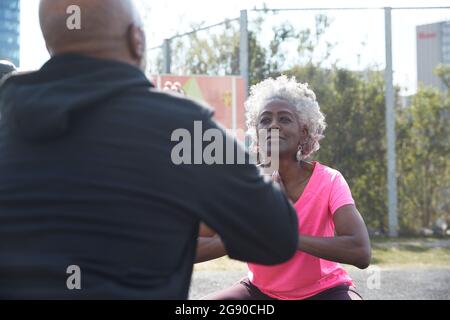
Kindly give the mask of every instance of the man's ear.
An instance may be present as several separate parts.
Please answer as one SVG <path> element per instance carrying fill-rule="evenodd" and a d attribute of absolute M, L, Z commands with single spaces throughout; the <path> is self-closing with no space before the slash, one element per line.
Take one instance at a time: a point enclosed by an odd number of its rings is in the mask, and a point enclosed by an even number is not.
<path fill-rule="evenodd" d="M 46 42 L 46 47 L 47 51 L 51 57 L 52 55 L 53 57 L 53 50 L 51 50 L 51 49 Z"/>
<path fill-rule="evenodd" d="M 141 27 L 140 27 L 133 24 L 128 27 L 127 37 L 129 50 L 132 58 L 137 61 L 138 65 L 144 59 L 146 47 L 146 43 L 145 34 Z"/>

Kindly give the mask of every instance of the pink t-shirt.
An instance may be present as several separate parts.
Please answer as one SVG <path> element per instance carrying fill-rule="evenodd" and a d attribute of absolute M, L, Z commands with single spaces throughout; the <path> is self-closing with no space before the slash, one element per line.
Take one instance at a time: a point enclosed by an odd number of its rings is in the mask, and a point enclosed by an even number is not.
<path fill-rule="evenodd" d="M 341 284 L 353 285 L 352 280 L 340 264 L 315 257 L 298 250 L 295 256 L 285 263 L 273 266 L 266 266 L 249 263 L 249 280 L 265 294 L 274 298 L 285 300 L 304 299 L 315 295 L 323 291 Z M 333 237 L 335 229 L 333 220 L 333 216 L 337 209 L 345 205 L 354 204 L 350 189 L 341 173 L 314 161 L 314 169 L 311 177 L 301 196 L 294 206 L 297 211 L 300 235 L 323 237 Z"/>

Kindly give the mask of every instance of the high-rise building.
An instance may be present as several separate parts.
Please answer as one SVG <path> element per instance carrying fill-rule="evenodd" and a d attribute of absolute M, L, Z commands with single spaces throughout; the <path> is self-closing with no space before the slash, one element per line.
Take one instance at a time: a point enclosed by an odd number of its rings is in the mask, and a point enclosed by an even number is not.
<path fill-rule="evenodd" d="M 418 84 L 433 86 L 440 89 L 444 90 L 444 84 L 434 73 L 435 68 L 440 64 L 450 64 L 450 21 L 436 23 L 416 26 L 417 52 L 417 66 Z"/>
<path fill-rule="evenodd" d="M 0 0 L 0 60 L 6 59 L 12 62 L 18 66 L 20 57 L 20 44 L 19 40 L 20 36 L 20 0 Z"/>

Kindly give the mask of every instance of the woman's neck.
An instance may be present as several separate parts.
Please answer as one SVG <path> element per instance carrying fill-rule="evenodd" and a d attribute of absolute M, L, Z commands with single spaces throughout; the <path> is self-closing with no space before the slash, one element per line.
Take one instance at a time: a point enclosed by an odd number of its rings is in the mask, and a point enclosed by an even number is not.
<path fill-rule="evenodd" d="M 312 172 L 307 163 L 303 161 L 299 163 L 296 159 L 284 159 L 280 158 L 279 165 L 279 169 L 278 171 L 283 182 L 286 186 L 290 185 L 294 185 L 310 176 Z"/>

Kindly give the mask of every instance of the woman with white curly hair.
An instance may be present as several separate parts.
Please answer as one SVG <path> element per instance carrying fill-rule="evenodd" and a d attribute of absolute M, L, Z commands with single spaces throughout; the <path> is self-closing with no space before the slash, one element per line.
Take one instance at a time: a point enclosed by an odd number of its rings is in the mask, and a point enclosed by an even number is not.
<path fill-rule="evenodd" d="M 255 148 L 265 148 L 270 159 L 273 140 L 277 140 L 279 155 L 279 169 L 274 178 L 286 192 L 298 214 L 299 228 L 298 252 L 288 262 L 273 266 L 266 266 L 248 263 L 249 275 L 231 287 L 210 295 L 204 299 L 222 300 L 271 299 L 292 300 L 305 299 L 346 300 L 361 299 L 353 285 L 353 281 L 340 263 L 349 264 L 362 269 L 369 267 L 371 256 L 371 246 L 366 226 L 356 207 L 348 185 L 341 173 L 315 161 L 308 163 L 307 159 L 320 148 L 319 141 L 324 137 L 323 133 L 326 127 L 325 118 L 321 111 L 314 92 L 305 84 L 298 83 L 295 79 L 282 76 L 276 79 L 268 79 L 252 87 L 250 96 L 246 104 L 248 130 Z M 217 258 L 226 254 L 225 246 L 217 235 L 206 226 L 202 226 L 197 251 L 197 263 Z M 259 141 L 257 133 L 266 129 L 265 141 Z"/>

